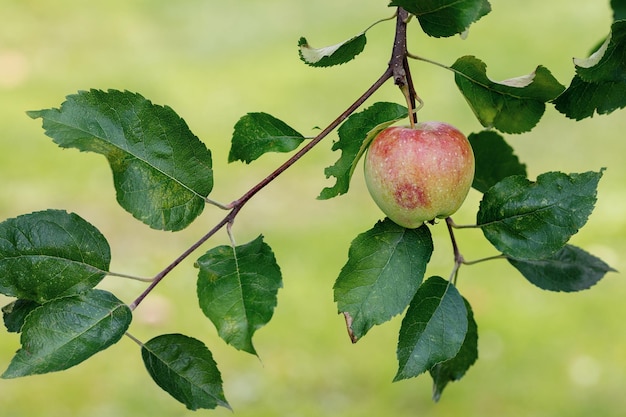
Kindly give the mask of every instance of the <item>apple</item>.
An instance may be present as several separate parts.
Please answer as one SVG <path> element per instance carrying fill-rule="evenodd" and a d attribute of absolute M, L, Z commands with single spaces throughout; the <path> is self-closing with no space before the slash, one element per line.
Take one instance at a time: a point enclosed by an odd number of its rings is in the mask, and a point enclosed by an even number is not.
<path fill-rule="evenodd" d="M 457 211 L 465 199 L 473 182 L 475 164 L 472 148 L 466 137 L 458 130 L 449 124 L 433 121 L 418 123 L 413 127 L 397 126 L 384 129 L 374 138 L 367 151 L 364 163 L 365 181 L 370 194 L 377 205 L 392 221 L 406 228 L 417 228 L 425 222 L 440 218 L 445 218 Z"/>

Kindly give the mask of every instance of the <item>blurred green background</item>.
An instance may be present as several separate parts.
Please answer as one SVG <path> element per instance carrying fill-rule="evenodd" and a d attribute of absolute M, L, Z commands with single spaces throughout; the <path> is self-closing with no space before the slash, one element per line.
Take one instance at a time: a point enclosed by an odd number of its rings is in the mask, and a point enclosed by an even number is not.
<path fill-rule="evenodd" d="M 267 155 L 250 166 L 226 163 L 233 124 L 248 111 L 269 112 L 305 134 L 313 134 L 346 108 L 385 68 L 393 36 L 393 21 L 370 30 L 366 51 L 353 63 L 326 70 L 307 67 L 298 60 L 296 45 L 302 35 L 317 47 L 345 40 L 391 12 L 386 1 L 322 0 L 311 2 L 242 0 L 235 2 L 136 0 L 77 1 L 0 0 L 0 220 L 51 207 L 77 212 L 100 229 L 112 245 L 112 271 L 148 276 L 155 274 L 212 226 L 225 213 L 209 208 L 189 230 L 174 234 L 149 230 L 116 205 L 108 166 L 101 156 L 57 148 L 25 111 L 59 106 L 66 95 L 89 88 L 127 89 L 175 109 L 213 152 L 215 171 L 214 200 L 228 202 L 238 197 L 284 160 L 285 155 Z M 185 262 L 136 310 L 131 332 L 143 341 L 162 333 L 181 332 L 203 340 L 213 352 L 222 372 L 226 395 L 238 416 L 556 416 L 622 416 L 626 407 L 626 333 L 623 325 L 626 288 L 620 273 L 612 273 L 591 290 L 573 294 L 548 293 L 535 288 L 502 261 L 461 268 L 459 288 L 473 306 L 479 327 L 479 360 L 462 380 L 447 387 L 439 404 L 432 403 L 429 376 L 391 384 L 396 369 L 395 348 L 400 319 L 374 329 L 356 345 L 351 345 L 333 300 L 332 285 L 347 256 L 350 241 L 381 218 L 356 171 L 350 194 L 326 202 L 315 199 L 321 189 L 334 183 L 324 178 L 323 170 L 340 156 L 329 151 L 333 138 L 329 138 L 254 199 L 239 216 L 234 228 L 236 240 L 243 244 L 262 233 L 273 248 L 283 271 L 284 284 L 272 322 L 257 333 L 255 344 L 261 360 L 226 346 L 196 305 L 193 261 Z M 410 37 L 410 51 L 450 65 L 460 55 L 475 55 L 488 63 L 488 75 L 497 80 L 530 73 L 541 63 L 566 85 L 573 74 L 572 57 L 584 57 L 607 33 L 612 16 L 607 1 L 491 0 L 493 12 L 473 27 L 468 39 L 431 39 L 421 34 L 415 22 Z M 190 412 L 153 384 L 143 367 L 138 347 L 129 338 L 66 372 L 0 382 L 0 414 L 7 417 L 232 415 L 228 410 Z M 544 171 L 580 172 L 608 167 L 600 186 L 598 204 L 587 226 L 571 241 L 624 271 L 625 232 L 626 122 L 623 111 L 577 123 L 566 119 L 550 107 L 539 126 L 530 134 L 506 137 L 533 177 Z M 420 119 L 446 120 L 467 133 L 481 129 L 454 85 L 451 73 L 416 61 L 412 68 L 418 92 L 426 104 Z M 453 260 L 444 225 L 432 227 L 436 248 L 427 274 L 448 276 Z M 494 254 L 478 231 L 463 230 L 457 236 L 466 260 Z M 145 284 L 109 277 L 102 286 L 131 303 Z M 5 369 L 19 344 L 18 336 L 4 332 L 0 337 L 0 368 Z M 455 219 L 459 223 L 473 223 L 480 196 L 474 190 Z M 388 84 L 373 99 L 402 102 L 402 95 Z M 203 249 L 228 242 L 222 232 Z"/>

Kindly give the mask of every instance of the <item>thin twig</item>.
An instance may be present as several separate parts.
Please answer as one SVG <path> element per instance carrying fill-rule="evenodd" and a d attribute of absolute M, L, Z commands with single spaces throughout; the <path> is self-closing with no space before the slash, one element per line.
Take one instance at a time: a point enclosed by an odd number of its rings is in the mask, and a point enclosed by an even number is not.
<path fill-rule="evenodd" d="M 453 225 L 454 223 L 450 216 L 446 218 L 446 223 L 450 237 L 453 249 L 454 257 L 454 266 L 449 280 L 456 285 L 456 280 L 458 275 L 458 271 L 461 265 L 465 263 L 464 259 L 460 251 L 454 234 Z"/>
<path fill-rule="evenodd" d="M 310 142 L 296 153 L 284 163 L 260 182 L 252 188 L 241 197 L 231 203 L 232 208 L 237 211 L 255 195 L 285 171 L 303 156 L 307 153 L 323 139 L 335 129 L 346 119 L 353 113 L 375 92 L 393 75 L 389 67 L 369 89 L 351 105 L 338 117 L 321 132 Z"/>
<path fill-rule="evenodd" d="M 130 309 L 134 310 L 157 285 L 177 266 L 192 253 L 228 223 L 235 212 L 233 210 L 206 234 L 178 257 L 169 265 L 154 277 L 151 284 L 146 288 L 134 302 L 129 305 Z"/>

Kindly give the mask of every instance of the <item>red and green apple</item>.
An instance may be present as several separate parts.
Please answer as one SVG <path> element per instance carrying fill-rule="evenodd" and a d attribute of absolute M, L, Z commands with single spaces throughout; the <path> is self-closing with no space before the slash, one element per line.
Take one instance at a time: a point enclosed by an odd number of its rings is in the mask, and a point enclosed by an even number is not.
<path fill-rule="evenodd" d="M 365 158 L 364 167 L 366 185 L 374 201 L 385 214 L 396 223 L 406 228 L 417 228 L 425 222 L 438 218 L 445 218 L 457 211 L 465 199 L 473 182 L 474 172 L 474 157 L 470 143 L 460 131 L 449 124 L 438 122 L 421 122 L 412 127 L 402 127 L 398 126 L 386 128 L 375 137 L 370 145 Z"/>

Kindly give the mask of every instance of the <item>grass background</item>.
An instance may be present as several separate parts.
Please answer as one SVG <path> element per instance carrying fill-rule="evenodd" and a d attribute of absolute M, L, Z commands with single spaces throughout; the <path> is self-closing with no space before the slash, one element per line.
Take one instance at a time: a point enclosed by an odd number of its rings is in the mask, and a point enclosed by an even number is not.
<path fill-rule="evenodd" d="M 267 155 L 250 166 L 226 163 L 232 126 L 247 111 L 267 111 L 307 134 L 328 123 L 377 78 L 386 65 L 393 34 L 392 21 L 370 30 L 366 51 L 351 64 L 325 70 L 306 67 L 297 58 L 296 40 L 303 35 L 316 47 L 349 38 L 391 11 L 385 1 L 327 0 L 308 2 L 242 0 L 235 2 L 137 0 L 77 1 L 0 0 L 0 220 L 49 207 L 76 212 L 100 229 L 112 245 L 112 270 L 151 277 L 219 220 L 224 213 L 209 208 L 190 229 L 174 234 L 148 230 L 116 205 L 108 166 L 101 156 L 57 148 L 25 111 L 59 106 L 65 95 L 84 89 L 129 89 L 175 109 L 213 152 L 216 183 L 212 198 L 226 203 L 238 197 L 284 160 L 285 155 Z M 620 273 L 613 273 L 591 290 L 571 295 L 539 291 L 501 261 L 462 268 L 458 287 L 473 306 L 479 327 L 479 360 L 461 382 L 449 385 L 438 405 L 431 402 L 429 376 L 391 384 L 396 369 L 395 348 L 400 319 L 375 328 L 358 345 L 351 345 L 332 299 L 332 284 L 345 261 L 350 241 L 382 217 L 368 196 L 358 171 L 349 194 L 326 202 L 314 199 L 322 188 L 333 183 L 322 172 L 337 159 L 328 139 L 248 204 L 233 228 L 238 242 L 245 243 L 262 233 L 275 251 L 285 282 L 273 320 L 255 336 L 260 360 L 225 346 L 195 303 L 195 270 L 189 261 L 181 266 L 136 310 L 131 333 L 144 340 L 162 333 L 182 332 L 207 342 L 221 368 L 226 394 L 238 416 L 447 416 L 451 415 L 580 416 L 621 416 L 626 408 L 626 336 L 623 324 L 626 289 Z M 606 35 L 612 16 L 607 2 L 492 0 L 493 12 L 474 26 L 467 40 L 426 38 L 414 22 L 410 40 L 410 51 L 450 65 L 459 55 L 475 55 L 488 63 L 488 75 L 497 80 L 529 73 L 541 63 L 566 85 L 573 74 L 572 57 L 585 57 L 592 46 Z M 158 416 L 231 415 L 228 410 L 189 412 L 152 383 L 142 365 L 137 345 L 126 339 L 69 371 L 0 382 L 0 408 L 2 416 Z M 589 223 L 571 242 L 607 260 L 617 270 L 624 270 L 624 236 L 626 119 L 623 112 L 575 123 L 549 108 L 539 126 L 531 133 L 507 138 L 533 177 L 544 171 L 580 172 L 608 167 L 599 189 L 599 201 Z M 426 103 L 420 119 L 446 120 L 468 133 L 481 129 L 446 71 L 418 62 L 412 64 L 418 92 Z M 444 226 L 433 227 L 436 250 L 427 274 L 447 276 L 453 263 Z M 467 260 L 494 254 L 478 231 L 458 231 L 461 248 Z M 142 291 L 143 284 L 111 277 L 102 285 L 129 303 Z M 0 337 L 0 367 L 5 368 L 19 345 L 17 336 L 4 332 Z M 474 190 L 455 219 L 459 223 L 472 223 L 480 196 Z M 402 102 L 402 96 L 388 84 L 373 99 Z M 207 248 L 228 242 L 223 232 Z"/>

